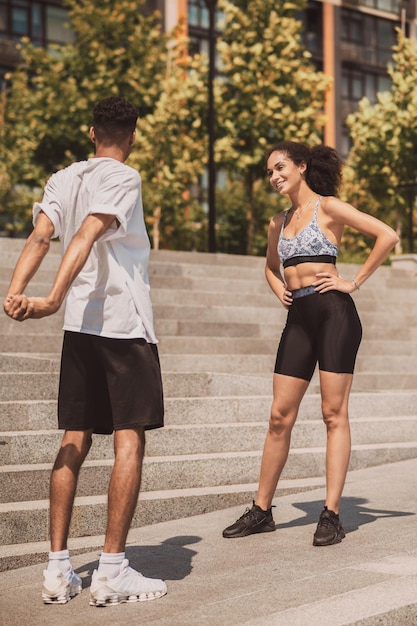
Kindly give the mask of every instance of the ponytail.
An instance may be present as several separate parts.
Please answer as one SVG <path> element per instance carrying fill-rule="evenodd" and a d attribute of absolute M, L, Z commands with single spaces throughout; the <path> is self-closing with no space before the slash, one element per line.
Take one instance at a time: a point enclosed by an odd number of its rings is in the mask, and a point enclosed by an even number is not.
<path fill-rule="evenodd" d="M 332 148 L 327 146 L 315 146 L 310 151 L 310 160 L 307 164 L 307 169 L 305 174 L 305 178 L 307 183 L 311 189 L 320 195 L 325 196 L 336 196 L 342 180 L 342 171 L 343 163 L 336 151 Z"/>
<path fill-rule="evenodd" d="M 274 152 L 283 152 L 297 165 L 306 164 L 305 179 L 310 188 L 316 193 L 322 196 L 326 196 L 337 195 L 338 190 L 342 179 L 342 171 L 343 163 L 336 151 L 331 147 L 320 145 L 312 148 L 300 143 L 288 141 L 284 141 L 275 145 L 267 151 L 266 160 Z"/>

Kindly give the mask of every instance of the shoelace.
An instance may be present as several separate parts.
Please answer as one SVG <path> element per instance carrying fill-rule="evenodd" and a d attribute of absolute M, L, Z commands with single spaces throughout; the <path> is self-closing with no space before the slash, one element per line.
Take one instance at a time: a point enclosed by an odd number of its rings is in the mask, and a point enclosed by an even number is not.
<path fill-rule="evenodd" d="M 331 517 L 327 516 L 322 516 L 319 521 L 319 526 L 322 526 L 326 528 L 333 527 L 331 526 L 336 527 L 337 525 L 337 519 L 332 519 Z"/>
<path fill-rule="evenodd" d="M 251 508 L 247 507 L 244 513 L 241 517 L 236 520 L 237 522 L 246 517 L 250 518 L 251 519 L 256 517 L 256 511 Z M 269 511 L 265 511 L 261 510 L 263 514 L 264 513 L 265 517 L 267 516 L 268 512 Z M 276 507 L 275 505 L 271 505 L 271 509 Z"/>
<path fill-rule="evenodd" d="M 242 516 L 235 521 L 239 521 L 244 518 L 247 517 L 251 519 L 251 518 L 255 517 L 255 512 L 251 510 L 253 509 L 247 508 Z"/>

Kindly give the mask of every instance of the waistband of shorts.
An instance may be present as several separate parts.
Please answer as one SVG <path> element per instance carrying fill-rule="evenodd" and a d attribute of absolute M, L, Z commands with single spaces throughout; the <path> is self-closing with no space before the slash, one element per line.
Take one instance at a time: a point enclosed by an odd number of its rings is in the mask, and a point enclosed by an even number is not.
<path fill-rule="evenodd" d="M 317 293 L 314 286 L 312 285 L 311 285 L 306 287 L 293 290 L 292 291 L 292 298 L 299 298 L 316 293 Z"/>

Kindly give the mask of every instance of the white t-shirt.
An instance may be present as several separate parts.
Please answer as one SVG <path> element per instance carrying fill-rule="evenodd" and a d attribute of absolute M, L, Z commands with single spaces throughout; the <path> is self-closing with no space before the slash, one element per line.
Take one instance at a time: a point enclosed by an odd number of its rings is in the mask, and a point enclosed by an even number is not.
<path fill-rule="evenodd" d="M 42 210 L 54 224 L 54 237 L 60 237 L 64 252 L 87 215 L 94 214 L 112 214 L 117 219 L 94 245 L 85 265 L 73 283 L 67 295 L 65 306 L 64 330 L 79 332 L 113 338 L 143 338 L 152 343 L 157 343 L 154 330 L 148 274 L 150 244 L 144 221 L 141 191 L 141 178 L 136 170 L 114 159 L 106 157 L 77 162 L 51 176 L 46 185 L 42 202 L 33 204 L 33 223 Z"/>

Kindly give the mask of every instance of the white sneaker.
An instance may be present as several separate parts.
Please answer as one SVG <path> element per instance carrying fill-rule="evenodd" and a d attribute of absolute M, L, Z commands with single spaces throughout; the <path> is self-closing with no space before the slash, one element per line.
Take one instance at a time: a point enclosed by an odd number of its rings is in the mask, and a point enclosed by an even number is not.
<path fill-rule="evenodd" d="M 167 593 L 167 589 L 166 585 L 162 580 L 147 578 L 140 573 L 129 567 L 129 562 L 126 558 L 121 565 L 120 573 L 115 577 L 111 579 L 104 577 L 100 578 L 97 569 L 93 572 L 90 591 L 90 605 L 95 606 L 105 606 L 111 604 L 118 604 L 124 602 L 132 602 L 152 600 L 162 597 Z"/>
<path fill-rule="evenodd" d="M 82 589 L 81 578 L 73 571 L 72 566 L 69 571 L 64 574 L 57 569 L 55 570 L 44 570 L 43 574 L 44 578 L 42 593 L 42 599 L 45 604 L 64 604 L 81 592 Z"/>

